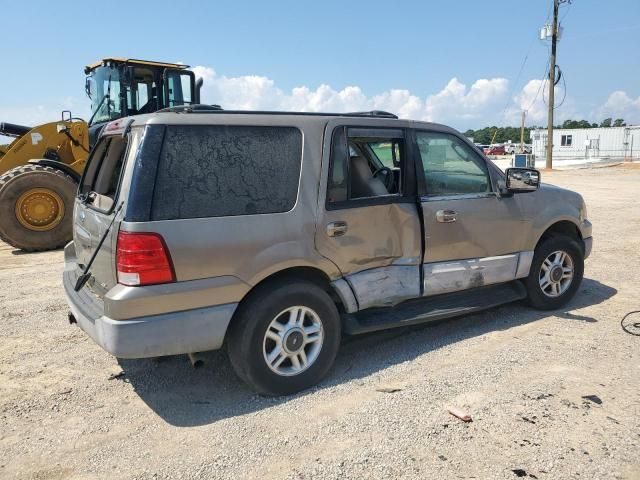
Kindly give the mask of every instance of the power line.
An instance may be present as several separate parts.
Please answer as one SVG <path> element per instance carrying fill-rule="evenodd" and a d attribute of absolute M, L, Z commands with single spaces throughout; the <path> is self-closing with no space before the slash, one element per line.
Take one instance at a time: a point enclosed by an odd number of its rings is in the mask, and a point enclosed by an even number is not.
<path fill-rule="evenodd" d="M 549 68 L 548 61 L 549 61 L 547 58 L 547 64 L 545 69 L 545 73 L 543 74 L 543 78 L 539 85 L 538 89 L 534 98 L 530 104 L 525 110 L 526 111 L 530 110 L 533 105 L 537 99 L 544 85 L 547 80 L 548 68 Z"/>
<path fill-rule="evenodd" d="M 563 89 L 563 97 L 559 104 L 554 106 L 554 110 L 555 110 L 561 107 L 566 99 L 567 91 L 565 76 L 564 72 L 559 68 L 558 67 L 559 73 L 559 77 L 554 83 L 554 89 L 556 84 L 558 84 L 561 79 L 563 83 L 562 91 Z M 547 103 L 544 96 L 544 91 L 542 99 L 544 104 L 546 105 Z"/>
<path fill-rule="evenodd" d="M 573 3 L 569 2 L 564 14 L 560 19 L 559 23 L 561 23 L 565 19 L 569 12 L 571 8 L 572 4 Z"/>
<path fill-rule="evenodd" d="M 517 85 L 521 74 L 523 70 L 534 43 L 535 43 L 537 36 L 533 38 L 522 63 L 515 82 L 514 82 L 505 106 L 502 113 L 502 117 L 504 115 Z M 544 84 L 547 76 L 548 70 L 549 58 L 547 58 L 545 64 L 546 64 L 543 79 L 539 86 L 535 96 L 531 103 L 524 111 L 526 112 L 531 109 L 531 108 L 537 99 Z M 553 10 L 553 4 L 550 4 L 544 21 L 545 25 L 548 22 Z M 550 54 L 549 47 L 546 42 L 539 40 L 548 49 L 548 57 Z"/>
<path fill-rule="evenodd" d="M 532 41 L 524 58 L 517 75 L 508 95 L 504 108 L 503 109 L 502 116 L 503 118 L 508 107 L 511 102 L 513 93 L 514 93 L 515 89 L 518 84 L 519 80 L 525 65 L 527 61 L 532 47 L 535 41 L 535 37 L 533 42 Z"/>

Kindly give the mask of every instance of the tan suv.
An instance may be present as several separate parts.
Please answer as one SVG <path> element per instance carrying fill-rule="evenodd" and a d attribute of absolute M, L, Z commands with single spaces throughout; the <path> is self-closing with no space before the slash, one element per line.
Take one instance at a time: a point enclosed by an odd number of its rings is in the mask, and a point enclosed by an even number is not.
<path fill-rule="evenodd" d="M 591 229 L 582 197 L 576 193 L 540 183 L 537 170 L 511 168 L 504 174 L 458 132 L 443 125 L 402 120 L 388 113 L 323 114 L 222 111 L 188 108 L 115 121 L 108 125 L 93 151 L 80 186 L 74 210 L 74 241 L 65 248 L 64 283 L 71 311 L 70 318 L 106 350 L 118 357 L 137 358 L 198 352 L 226 347 L 236 373 L 253 388 L 265 394 L 289 394 L 316 384 L 331 368 L 342 336 L 438 320 L 525 298 L 534 308 L 557 309 L 573 297 L 582 281 L 583 263 L 592 247 Z"/>

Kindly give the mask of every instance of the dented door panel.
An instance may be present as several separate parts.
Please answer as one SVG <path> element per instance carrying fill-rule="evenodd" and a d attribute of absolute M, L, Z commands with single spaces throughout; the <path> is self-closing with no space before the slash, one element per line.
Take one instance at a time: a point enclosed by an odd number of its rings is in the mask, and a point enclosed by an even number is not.
<path fill-rule="evenodd" d="M 360 309 L 375 307 L 386 307 L 393 306 L 403 301 L 420 296 L 420 271 L 416 266 L 390 265 L 390 266 L 375 268 L 348 275 L 346 279 L 354 292 Z"/>
<path fill-rule="evenodd" d="M 325 211 L 316 236 L 316 243 L 319 251 L 336 264 L 351 288 L 356 299 L 360 310 L 378 306 L 391 306 L 408 299 L 420 297 L 420 271 L 422 260 L 421 226 L 416 205 L 407 203 L 393 203 L 385 205 L 372 205 L 355 208 Z M 331 228 L 327 229 L 327 225 L 332 225 L 338 223 L 346 224 L 345 232 L 337 236 L 331 236 Z"/>
<path fill-rule="evenodd" d="M 412 204 L 392 203 L 384 205 L 371 205 L 345 209 L 325 211 L 315 240 L 319 251 L 334 262 L 345 276 L 362 271 L 397 263 L 405 265 L 421 265 L 421 230 L 416 206 Z M 326 226 L 338 222 L 346 222 L 346 230 L 341 236 L 330 236 Z"/>

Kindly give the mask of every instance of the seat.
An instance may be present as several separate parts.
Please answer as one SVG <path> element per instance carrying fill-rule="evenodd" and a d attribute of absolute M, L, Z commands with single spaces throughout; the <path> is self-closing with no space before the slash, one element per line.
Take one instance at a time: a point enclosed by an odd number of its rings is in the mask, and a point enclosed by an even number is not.
<path fill-rule="evenodd" d="M 390 194 L 382 181 L 374 177 L 367 160 L 362 156 L 354 156 L 350 158 L 351 198 L 361 198 L 388 195 Z"/>

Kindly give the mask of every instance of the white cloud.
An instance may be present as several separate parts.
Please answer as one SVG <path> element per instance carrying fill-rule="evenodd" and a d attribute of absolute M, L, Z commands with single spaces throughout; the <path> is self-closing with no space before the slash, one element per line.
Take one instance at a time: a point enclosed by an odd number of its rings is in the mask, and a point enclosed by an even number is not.
<path fill-rule="evenodd" d="M 484 123 L 491 120 L 495 120 L 501 116 L 508 90 L 508 80 L 503 78 L 485 79 L 480 79 L 475 82 L 468 91 L 465 85 L 456 78 L 452 78 L 444 89 L 433 95 L 428 96 L 425 102 L 424 114 L 421 119 L 443 123 L 459 124 L 462 120 L 464 124 L 475 123 Z"/>
<path fill-rule="evenodd" d="M 267 77 L 252 75 L 233 77 L 219 75 L 213 68 L 199 66 L 194 68 L 195 75 L 203 78 L 204 82 L 202 97 L 203 103 L 216 103 L 227 109 L 269 109 L 289 111 L 330 112 L 341 112 L 371 110 L 375 109 L 391 111 L 403 118 L 449 123 L 458 126 L 482 124 L 489 118 L 496 120 L 500 115 L 507 96 L 508 80 L 503 78 L 481 79 L 473 83 L 469 88 L 455 77 L 439 92 L 423 99 L 405 89 L 391 89 L 368 97 L 359 86 L 348 86 L 339 91 L 324 83 L 314 89 L 307 86 L 296 87 L 287 92 L 276 86 L 275 82 Z"/>
<path fill-rule="evenodd" d="M 514 104 L 509 111 L 509 116 L 514 117 L 518 117 L 521 111 L 526 110 L 529 123 L 538 123 L 546 121 L 547 109 L 546 105 L 543 100 L 544 90 L 546 83 L 544 80 L 536 79 L 531 79 L 514 98 Z"/>
<path fill-rule="evenodd" d="M 614 91 L 609 96 L 605 103 L 596 110 L 593 115 L 600 120 L 608 117 L 617 118 L 623 118 L 627 124 L 640 124 L 640 97 L 634 99 L 625 92 L 623 91 Z"/>
<path fill-rule="evenodd" d="M 354 84 L 338 90 L 327 84 L 321 84 L 317 87 L 299 86 L 286 91 L 276 85 L 275 80 L 259 75 L 249 75 L 230 77 L 219 74 L 211 67 L 199 66 L 193 69 L 197 77 L 202 77 L 204 81 L 202 96 L 203 103 L 216 103 L 227 109 L 252 109 L 321 112 L 337 112 L 360 111 L 377 109 L 393 112 L 404 118 L 444 123 L 462 130 L 469 128 L 480 128 L 490 125 L 519 125 L 521 110 L 528 109 L 527 124 L 545 125 L 547 116 L 546 97 L 546 83 L 538 78 L 527 82 L 521 90 L 509 98 L 509 81 L 504 78 L 478 79 L 469 87 L 457 78 L 453 78 L 438 92 L 421 97 L 406 89 L 394 88 L 370 95 Z M 74 116 L 89 119 L 89 100 L 84 97 L 74 97 L 33 105 L 17 106 L 0 106 L 0 121 L 29 125 L 34 125 L 59 119 L 61 110 L 72 110 Z M 640 123 L 640 97 L 634 99 L 623 91 L 614 91 L 603 105 L 588 113 L 579 111 L 569 96 L 556 112 L 555 124 L 568 118 L 579 119 L 585 118 L 600 122 L 604 117 L 623 118 L 629 123 Z M 561 88 L 556 87 L 556 97 L 559 101 L 564 95 Z M 0 136 L 0 142 L 7 140 Z"/>

